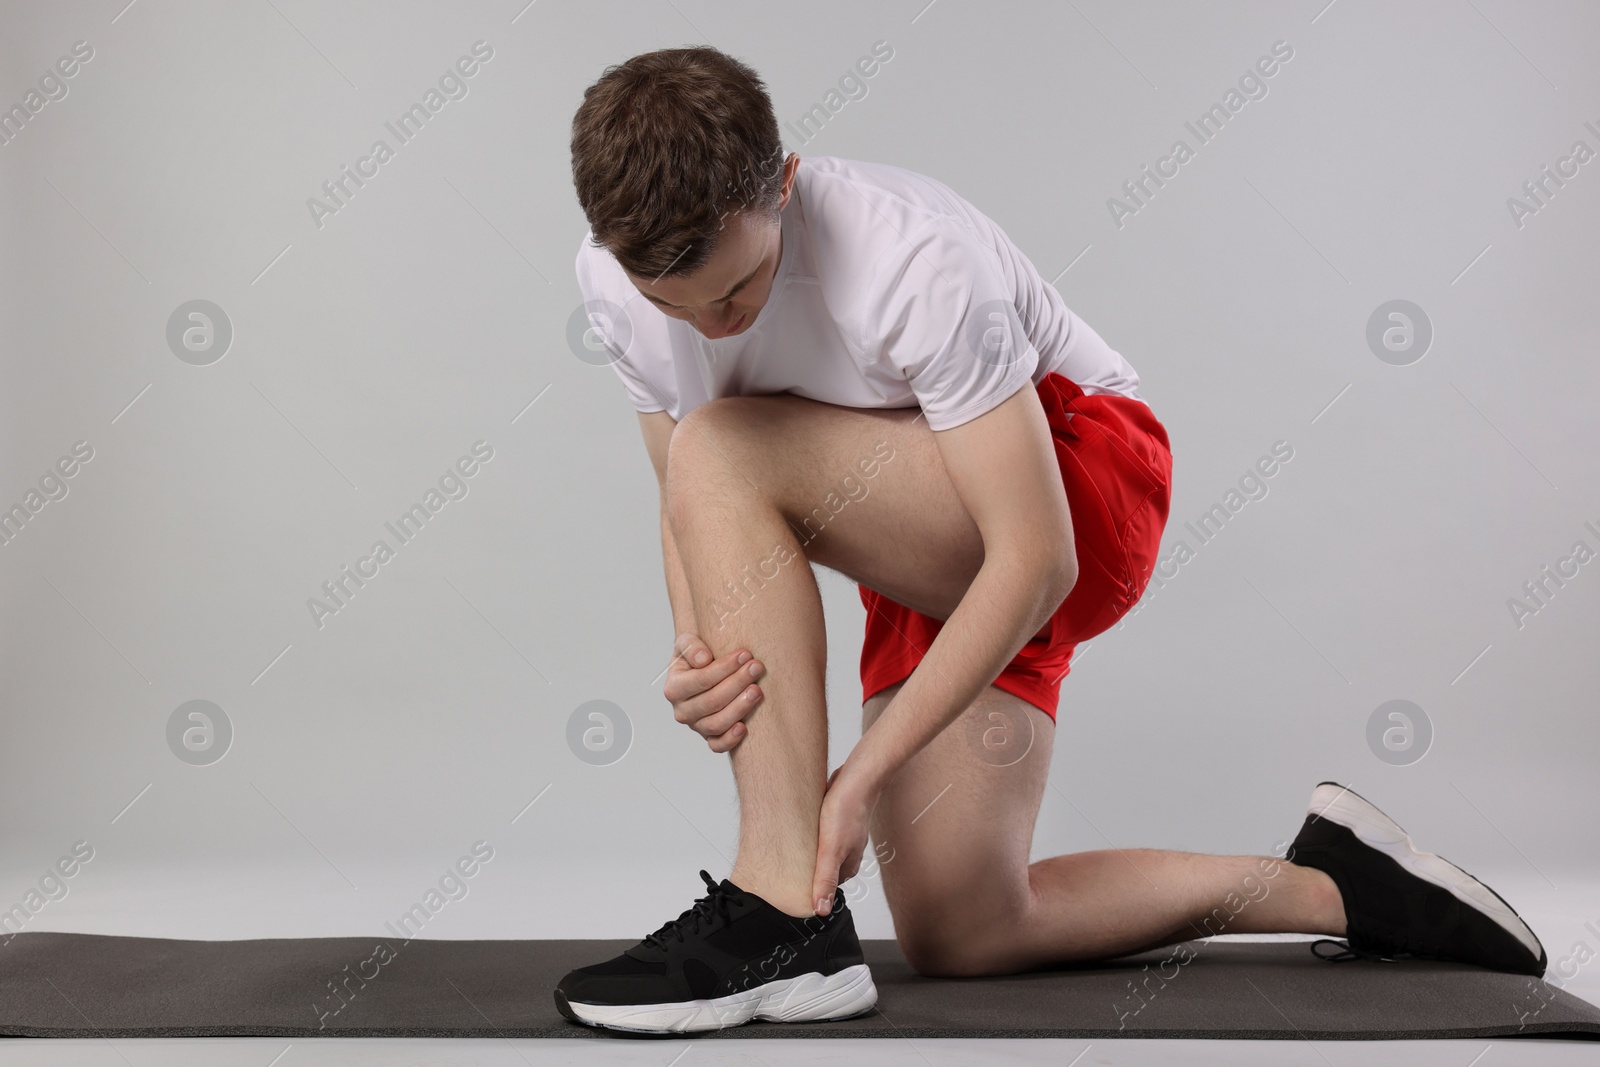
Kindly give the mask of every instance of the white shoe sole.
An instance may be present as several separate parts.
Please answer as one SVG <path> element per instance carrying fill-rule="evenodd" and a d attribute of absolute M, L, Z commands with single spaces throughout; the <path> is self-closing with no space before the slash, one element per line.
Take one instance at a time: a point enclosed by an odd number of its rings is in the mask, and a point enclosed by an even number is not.
<path fill-rule="evenodd" d="M 876 1004 L 877 992 L 866 964 L 850 966 L 830 976 L 813 972 L 721 997 L 677 1003 L 638 1005 L 597 1005 L 568 1001 L 569 1008 L 587 1025 L 647 1033 L 680 1033 L 722 1029 L 758 1019 L 777 1022 L 825 1021 L 847 1018 L 864 1013 Z"/>
<path fill-rule="evenodd" d="M 1489 888 L 1471 875 L 1435 854 L 1417 849 L 1411 839 L 1402 828 L 1375 806 L 1348 789 L 1332 783 L 1322 783 L 1315 788 L 1308 812 L 1348 828 L 1358 839 L 1393 859 L 1407 872 L 1449 892 L 1463 903 L 1487 915 L 1519 941 L 1536 960 L 1541 954 L 1540 943 L 1529 927 Z"/>

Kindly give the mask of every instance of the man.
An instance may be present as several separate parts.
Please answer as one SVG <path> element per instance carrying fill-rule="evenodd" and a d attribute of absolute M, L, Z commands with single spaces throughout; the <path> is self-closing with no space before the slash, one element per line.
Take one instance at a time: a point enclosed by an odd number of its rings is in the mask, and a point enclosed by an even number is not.
<path fill-rule="evenodd" d="M 700 1031 L 749 1021 L 839 1019 L 870 1010 L 877 998 L 839 882 L 856 874 L 869 834 L 883 854 L 882 883 L 905 957 L 923 975 L 994 975 L 1065 961 L 1110 958 L 1224 932 L 1303 932 L 1348 937 L 1342 957 L 1434 956 L 1540 975 L 1547 959 L 1535 935 L 1489 887 L 1412 843 L 1380 810 L 1335 783 L 1321 783 L 1287 859 L 1114 849 L 1029 861 L 1030 840 L 1048 770 L 1058 693 L 1076 644 L 1106 630 L 1137 601 L 1149 578 L 1168 511 L 1171 459 L 1166 431 L 1140 396 L 1135 370 L 1072 311 L 996 224 L 942 183 L 894 166 L 784 154 L 768 94 L 753 69 L 705 47 L 656 51 L 611 68 L 587 91 L 572 128 L 574 185 L 590 226 L 575 265 L 591 321 L 634 405 L 661 488 L 663 558 L 679 653 L 664 689 L 678 717 L 731 757 L 741 808 L 737 861 L 721 883 L 702 870 L 708 894 L 618 958 L 568 973 L 554 993 L 562 1014 L 585 1025 L 654 1032 Z M 862 658 L 863 739 L 828 776 L 824 623 L 813 563 L 855 580 L 868 613 Z"/>

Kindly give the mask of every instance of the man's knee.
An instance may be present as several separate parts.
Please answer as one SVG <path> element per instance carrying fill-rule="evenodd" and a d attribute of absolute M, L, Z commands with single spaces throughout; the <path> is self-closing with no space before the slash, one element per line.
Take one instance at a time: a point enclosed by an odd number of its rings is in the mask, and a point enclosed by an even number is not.
<path fill-rule="evenodd" d="M 748 471 L 748 451 L 741 443 L 742 430 L 748 413 L 740 403 L 748 398 L 731 397 L 710 401 L 691 410 L 675 426 L 668 445 L 664 491 L 669 522 L 676 529 L 696 517 L 704 515 L 706 507 L 716 495 L 753 486 Z"/>
<path fill-rule="evenodd" d="M 908 963 L 920 976 L 946 978 L 990 976 L 1011 973 L 1015 969 L 1007 964 L 1008 954 L 992 932 L 983 932 L 946 926 L 939 930 L 911 928 L 901 933 L 897 925 L 897 936 L 902 952 Z"/>
<path fill-rule="evenodd" d="M 731 396 L 709 400 L 693 408 L 679 420 L 672 436 L 672 446 L 676 446 L 679 438 L 698 438 L 704 443 L 709 435 L 720 446 L 737 448 L 746 431 L 760 422 L 764 403 L 772 398 Z"/>
<path fill-rule="evenodd" d="M 969 977 L 1014 973 L 1014 940 L 1028 927 L 1024 917 L 1010 908 L 975 900 L 925 897 L 915 904 L 902 893 L 899 900 L 890 900 L 896 936 L 903 955 L 916 972 L 927 977 Z"/>

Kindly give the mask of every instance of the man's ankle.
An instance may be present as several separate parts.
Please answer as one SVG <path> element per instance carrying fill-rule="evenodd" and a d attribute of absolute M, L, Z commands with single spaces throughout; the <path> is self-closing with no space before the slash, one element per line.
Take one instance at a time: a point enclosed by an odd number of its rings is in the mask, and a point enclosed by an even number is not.
<path fill-rule="evenodd" d="M 808 918 L 815 915 L 815 902 L 808 900 L 810 888 L 808 884 L 800 886 L 785 885 L 780 881 L 765 879 L 753 873 L 746 872 L 737 868 L 727 878 L 741 891 L 754 894 L 784 913 L 797 918 Z"/>

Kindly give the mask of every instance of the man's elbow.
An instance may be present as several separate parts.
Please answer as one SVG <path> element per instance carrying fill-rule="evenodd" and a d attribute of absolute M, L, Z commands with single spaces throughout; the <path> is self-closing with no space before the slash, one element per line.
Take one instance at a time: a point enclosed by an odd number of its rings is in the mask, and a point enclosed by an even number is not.
<path fill-rule="evenodd" d="M 1069 551 L 1064 558 L 1058 556 L 1051 561 L 1046 571 L 1046 587 L 1049 591 L 1048 597 L 1053 609 L 1063 603 L 1077 583 L 1079 572 L 1078 564 L 1075 553 Z"/>
<path fill-rule="evenodd" d="M 1076 552 L 1069 538 L 1065 548 L 1060 550 L 1042 550 L 1042 545 L 1062 543 L 1059 539 L 1042 537 L 1036 534 L 1013 546 L 1013 551 L 1003 553 L 1013 564 L 1015 571 L 1039 599 L 1041 609 L 1052 614 L 1067 598 L 1076 584 L 1080 570 Z"/>

